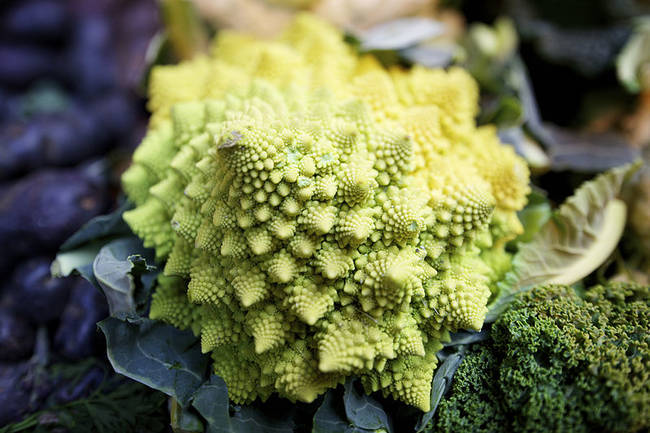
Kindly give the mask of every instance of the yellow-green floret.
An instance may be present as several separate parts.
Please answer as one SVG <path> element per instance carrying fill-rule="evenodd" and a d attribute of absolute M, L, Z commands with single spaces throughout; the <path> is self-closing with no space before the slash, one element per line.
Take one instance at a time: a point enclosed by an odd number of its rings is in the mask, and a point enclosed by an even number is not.
<path fill-rule="evenodd" d="M 124 189 L 137 206 L 123 216 L 134 232 L 166 262 L 165 273 L 151 306 L 151 317 L 196 330 L 205 352 L 212 352 L 215 373 L 225 379 L 232 401 L 243 404 L 276 393 L 288 398 L 308 402 L 351 375 L 360 377 L 367 391 L 379 391 L 424 410 L 429 410 L 430 385 L 437 362 L 435 354 L 450 331 L 482 328 L 493 272 L 480 256 L 491 248 L 499 248 L 521 230 L 516 216 L 528 192 L 528 169 L 511 149 L 500 144 L 493 128 L 476 128 L 477 86 L 463 70 L 385 69 L 371 57 L 358 58 L 343 41 L 342 33 L 304 14 L 276 41 L 261 41 L 229 32 L 220 33 L 211 57 L 153 70 L 150 105 L 153 114 L 149 133 L 135 153 L 132 166 L 123 176 Z M 183 278 L 186 297 L 163 278 Z"/>

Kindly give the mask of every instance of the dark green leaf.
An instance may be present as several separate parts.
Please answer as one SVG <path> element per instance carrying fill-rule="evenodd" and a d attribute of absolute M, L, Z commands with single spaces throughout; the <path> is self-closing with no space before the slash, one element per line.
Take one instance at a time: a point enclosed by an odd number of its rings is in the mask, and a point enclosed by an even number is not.
<path fill-rule="evenodd" d="M 191 332 L 179 330 L 170 325 L 141 318 L 121 320 L 111 316 L 97 324 L 106 336 L 107 355 L 115 371 L 164 393 L 177 399 L 181 405 L 187 406 L 193 393 L 200 387 L 204 380 L 209 358 L 201 353 L 198 340 Z"/>
<path fill-rule="evenodd" d="M 79 248 L 63 252 L 59 252 L 51 265 L 50 271 L 53 277 L 65 277 L 70 275 L 74 272 L 78 273 L 84 278 L 99 288 L 99 286 L 94 276 L 92 267 L 94 259 L 104 244 L 103 242 L 99 241 L 89 243 Z"/>
<path fill-rule="evenodd" d="M 641 91 L 650 89 L 650 80 L 647 72 L 647 65 L 650 60 L 650 16 L 643 16 L 637 19 L 633 36 L 629 39 L 617 59 L 617 70 L 619 81 L 626 87 L 628 91 L 636 93 Z"/>
<path fill-rule="evenodd" d="M 552 211 L 551 206 L 547 198 L 538 192 L 533 191 L 528 197 L 527 206 L 517 214 L 524 228 L 524 232 L 513 241 L 515 244 L 521 242 L 529 242 L 536 234 L 552 215 Z"/>
<path fill-rule="evenodd" d="M 312 433 L 365 433 L 366 431 L 350 425 L 350 423 L 347 419 L 342 399 L 339 391 L 330 389 L 325 395 L 322 403 L 314 415 Z"/>
<path fill-rule="evenodd" d="M 523 108 L 519 99 L 513 96 L 507 95 L 502 95 L 483 106 L 481 112 L 478 122 L 481 124 L 486 124 L 488 123 L 497 125 L 499 127 L 512 127 L 520 124 L 524 115 Z"/>
<path fill-rule="evenodd" d="M 431 406 L 431 410 L 428 412 L 422 415 L 415 428 L 417 432 L 422 432 L 433 417 L 440 401 L 443 395 L 446 393 L 450 386 L 455 372 L 462 361 L 464 356 L 462 351 L 447 356 L 443 363 L 439 366 L 433 379 L 430 398 Z"/>
<path fill-rule="evenodd" d="M 205 429 L 200 416 L 195 413 L 190 408 L 184 408 L 173 398 L 169 398 L 170 423 L 174 433 L 203 433 Z"/>
<path fill-rule="evenodd" d="M 125 201 L 118 209 L 111 213 L 93 218 L 63 243 L 60 247 L 61 251 L 68 251 L 80 247 L 84 244 L 95 240 L 109 236 L 114 236 L 127 235 L 131 233 L 129 228 L 123 220 L 122 215 L 124 211 L 128 210 L 132 207 L 132 203 Z"/>
<path fill-rule="evenodd" d="M 272 415 L 263 412 L 254 406 L 233 407 L 233 415 L 231 413 L 226 384 L 219 376 L 211 375 L 209 382 L 204 383 L 194 394 L 192 404 L 207 422 L 206 433 L 293 433 L 294 424 L 290 416 L 286 413 L 276 413 Z"/>
<path fill-rule="evenodd" d="M 368 430 L 377 430 L 382 429 L 389 433 L 393 431 L 389 418 L 381 404 L 372 397 L 364 393 L 358 391 L 354 384 L 356 380 L 348 379 L 345 384 L 343 396 L 345 412 L 348 420 L 353 426 Z"/>
<path fill-rule="evenodd" d="M 155 267 L 146 264 L 153 263 L 153 252 L 144 248 L 141 241 L 133 236 L 116 240 L 109 243 L 100 250 L 93 263 L 93 273 L 107 299 L 111 315 L 135 313 L 136 305 L 134 298 L 134 292 L 136 288 L 136 278 L 154 271 Z"/>
<path fill-rule="evenodd" d="M 469 331 L 461 331 L 451 334 L 451 340 L 443 345 L 446 347 L 464 345 L 471 344 L 477 342 L 483 341 L 488 337 L 488 333 L 484 330 L 479 332 Z"/>

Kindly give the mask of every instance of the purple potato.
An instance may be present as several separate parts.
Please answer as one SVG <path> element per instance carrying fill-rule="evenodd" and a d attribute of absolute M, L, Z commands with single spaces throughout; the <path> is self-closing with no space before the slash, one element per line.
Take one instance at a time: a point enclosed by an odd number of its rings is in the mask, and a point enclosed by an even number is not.
<path fill-rule="evenodd" d="M 4 247 L 3 255 L 16 258 L 28 255 L 41 254 L 56 250 L 61 243 L 91 218 L 105 212 L 109 203 L 107 187 L 79 170 L 45 170 L 21 179 L 8 187 L 0 199 L 0 244 Z"/>
<path fill-rule="evenodd" d="M 117 87 L 117 66 L 115 62 L 115 55 L 113 50 L 111 26 L 107 17 L 98 15 L 91 15 L 79 20 L 73 32 L 70 46 L 66 56 L 67 60 L 67 76 L 70 83 L 81 95 L 88 97 L 96 97 Z"/>
<path fill-rule="evenodd" d="M 49 50 L 43 48 L 28 46 L 17 46 L 2 44 L 0 46 L 0 84 L 20 87 L 28 85 L 41 78 L 48 76 L 54 75 L 57 69 L 58 59 L 56 54 Z"/>
<path fill-rule="evenodd" d="M 35 339 L 35 331 L 26 319 L 19 316 L 7 308 L 0 308 L 0 361 L 16 361 L 25 359 L 32 355 Z"/>
<path fill-rule="evenodd" d="M 21 363 L 19 364 L 0 364 L 0 426 L 19 420 L 24 413 L 30 408 L 30 404 L 32 387 L 25 379 L 28 369 L 28 363 Z"/>
<path fill-rule="evenodd" d="M 60 354 L 69 359 L 81 359 L 93 355 L 100 346 L 103 340 L 97 330 L 96 323 L 108 316 L 108 309 L 105 297 L 91 284 L 85 280 L 80 279 L 71 292 L 69 300 L 61 318 L 60 324 L 56 332 L 54 340 L 54 348 Z"/>
<path fill-rule="evenodd" d="M 76 164 L 89 158 L 106 152 L 114 141 L 120 140 L 132 129 L 136 116 L 136 105 L 125 95 L 120 93 L 112 93 L 92 102 L 70 107 L 62 112 L 38 115 L 28 122 L 18 120 L 6 124 L 0 130 L 0 179 L 8 179 L 44 166 L 62 166 Z"/>
<path fill-rule="evenodd" d="M 48 257 L 37 257 L 26 261 L 17 266 L 13 274 L 8 290 L 4 294 L 11 309 L 36 324 L 45 324 L 60 317 L 66 305 L 71 287 L 76 283 L 76 278 L 72 277 L 66 278 L 53 278 L 50 273 L 50 266 L 52 259 Z"/>
<path fill-rule="evenodd" d="M 64 2 L 53 0 L 41 0 L 23 1 L 17 3 L 7 11 L 0 20 L 0 25 L 1 33 L 16 38 L 48 42 L 61 39 L 67 32 L 70 22 L 70 18 L 69 13 Z"/>

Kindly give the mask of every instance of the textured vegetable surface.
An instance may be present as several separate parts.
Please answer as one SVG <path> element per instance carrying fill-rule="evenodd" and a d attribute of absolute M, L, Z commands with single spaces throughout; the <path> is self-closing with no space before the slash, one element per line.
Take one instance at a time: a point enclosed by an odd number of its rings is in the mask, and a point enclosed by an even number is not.
<path fill-rule="evenodd" d="M 289 398 L 308 402 L 351 375 L 358 376 L 367 391 L 378 391 L 428 411 L 432 376 L 437 363 L 435 355 L 451 330 L 481 329 L 492 284 L 510 265 L 502 244 L 522 231 L 515 212 L 523 207 L 528 190 L 528 167 L 511 149 L 500 144 L 492 127 L 476 128 L 478 88 L 463 70 L 385 69 L 372 57 L 357 58 L 339 32 L 310 16 L 302 14 L 278 41 L 258 41 L 244 35 L 220 32 L 212 57 L 154 69 L 150 89 L 151 126 L 122 182 L 136 208 L 123 214 L 125 220 L 166 265 L 152 303 L 150 316 L 200 334 L 203 352 L 212 352 L 214 371 L 226 381 L 231 400 L 241 404 L 276 393 Z"/>
<path fill-rule="evenodd" d="M 608 286 L 595 286 L 580 296 L 570 287 L 562 286 L 539 287 L 516 298 L 509 309 L 493 325 L 492 338 L 485 343 L 474 346 L 457 371 L 450 392 L 442 401 L 429 432 L 459 432 L 526 431 L 535 432 L 558 431 L 584 432 L 595 431 L 630 432 L 647 429 L 650 425 L 650 350 L 647 330 L 650 325 L 650 288 L 622 283 L 612 283 Z"/>

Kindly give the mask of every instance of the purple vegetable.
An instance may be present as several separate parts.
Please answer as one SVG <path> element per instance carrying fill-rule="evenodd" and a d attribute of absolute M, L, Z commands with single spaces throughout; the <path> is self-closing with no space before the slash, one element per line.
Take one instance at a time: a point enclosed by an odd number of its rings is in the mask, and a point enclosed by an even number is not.
<path fill-rule="evenodd" d="M 16 121 L 7 124 L 0 129 L 0 179 L 8 179 L 44 166 L 62 166 L 76 164 L 89 158 L 106 152 L 114 141 L 120 139 L 130 131 L 133 126 L 136 113 L 134 104 L 126 95 L 119 93 L 112 93 L 96 100 L 95 102 L 75 105 L 62 112 L 38 115 L 28 122 Z"/>
<path fill-rule="evenodd" d="M 47 170 L 29 176 L 7 187 L 0 201 L 0 244 L 4 247 L 3 256 L 16 259 L 16 258 L 55 250 L 62 242 L 91 218 L 104 212 L 108 204 L 108 196 L 105 185 L 100 185 L 97 181 L 80 171 L 70 170 Z"/>
<path fill-rule="evenodd" d="M 0 364 L 0 427 L 10 422 L 18 420 L 30 407 L 31 385 L 23 379 L 28 370 L 28 363 L 22 363 L 20 364 Z"/>
<path fill-rule="evenodd" d="M 71 85 L 82 95 L 94 97 L 117 87 L 117 70 L 112 43 L 112 35 L 110 22 L 105 16 L 91 15 L 77 21 L 72 37 L 71 45 L 67 54 L 67 75 Z"/>
<path fill-rule="evenodd" d="M 56 54 L 47 49 L 29 46 L 13 46 L 2 44 L 0 47 L 0 83 L 9 86 L 16 86 L 20 87 L 28 85 L 39 79 L 49 75 L 54 75 L 57 69 L 58 60 Z"/>
<path fill-rule="evenodd" d="M 24 39 L 48 42 L 62 38 L 67 31 L 70 19 L 68 11 L 64 2 L 53 0 L 41 0 L 25 1 L 23 0 L 8 9 L 0 20 L 0 27 L 2 33 L 9 36 Z"/>
<path fill-rule="evenodd" d="M 69 301 L 64 311 L 54 339 L 54 347 L 57 352 L 69 359 L 81 359 L 92 355 L 103 341 L 97 330 L 96 323 L 109 315 L 105 297 L 91 284 L 85 280 L 79 280 L 71 292 Z"/>
<path fill-rule="evenodd" d="M 35 337 L 35 333 L 33 329 L 26 319 L 22 318 L 6 308 L 0 308 L 0 361 L 14 361 L 26 359 L 32 354 Z"/>
<path fill-rule="evenodd" d="M 44 324 L 60 317 L 66 305 L 71 287 L 75 284 L 76 279 L 72 277 L 68 278 L 52 278 L 50 272 L 51 257 L 37 257 L 26 261 L 17 266 L 14 272 L 9 288 L 4 295 L 6 299 L 4 303 L 9 303 L 10 309 L 37 324 Z"/>

